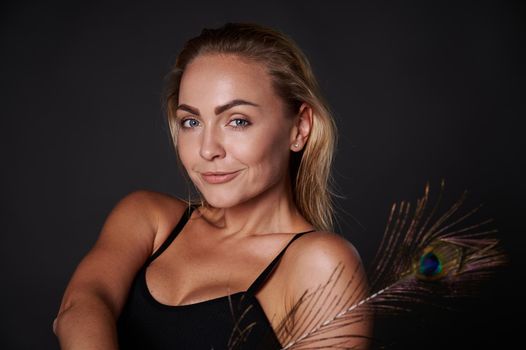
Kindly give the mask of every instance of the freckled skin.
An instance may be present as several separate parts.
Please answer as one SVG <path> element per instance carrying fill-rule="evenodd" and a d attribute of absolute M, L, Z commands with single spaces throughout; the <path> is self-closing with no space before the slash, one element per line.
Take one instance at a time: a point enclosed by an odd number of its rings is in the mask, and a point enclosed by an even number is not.
<path fill-rule="evenodd" d="M 184 104 L 199 110 L 199 116 L 182 110 L 176 111 L 179 124 L 178 141 L 177 145 L 180 158 L 191 179 L 209 203 L 216 208 L 229 208 L 255 197 L 266 191 L 283 191 L 287 177 L 290 146 L 294 141 L 292 136 L 294 118 L 286 114 L 283 100 L 275 93 L 270 77 L 262 64 L 248 61 L 232 55 L 206 55 L 198 57 L 187 66 L 180 84 L 179 105 Z M 221 184 L 210 184 L 204 181 L 199 174 L 203 172 L 230 172 L 241 170 L 237 177 L 229 182 Z M 241 99 L 257 104 L 258 107 L 247 105 L 236 106 L 216 115 L 214 111 L 216 107 L 227 103 L 235 99 Z M 236 118 L 247 120 L 248 122 L 236 120 Z"/>

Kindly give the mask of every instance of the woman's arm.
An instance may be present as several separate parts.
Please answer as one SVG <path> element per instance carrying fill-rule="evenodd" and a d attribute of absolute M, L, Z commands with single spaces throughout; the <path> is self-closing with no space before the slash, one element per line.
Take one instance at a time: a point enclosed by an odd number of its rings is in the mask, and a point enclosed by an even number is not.
<path fill-rule="evenodd" d="M 283 346 L 288 349 L 318 348 L 323 349 L 342 348 L 369 349 L 372 334 L 373 318 L 364 307 L 354 307 L 368 295 L 368 284 L 359 254 L 350 242 L 335 234 L 327 232 L 315 232 L 298 239 L 291 248 L 284 267 L 287 269 L 288 283 L 286 302 L 288 310 L 293 310 L 282 325 L 280 334 Z"/>
<path fill-rule="evenodd" d="M 74 273 L 67 287 L 56 319 L 53 324 L 53 329 L 58 338 L 62 349 L 117 349 L 116 320 L 126 299 L 129 288 L 136 272 L 152 252 L 153 244 L 158 225 L 158 215 L 155 207 L 155 192 L 143 191 L 135 191 L 120 200 L 107 217 L 97 241 L 91 250 L 83 259 Z"/>

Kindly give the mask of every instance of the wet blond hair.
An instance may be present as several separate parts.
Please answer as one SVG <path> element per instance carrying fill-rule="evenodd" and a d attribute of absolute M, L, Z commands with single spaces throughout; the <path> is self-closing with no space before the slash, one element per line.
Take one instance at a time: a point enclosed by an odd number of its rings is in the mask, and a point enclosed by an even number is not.
<path fill-rule="evenodd" d="M 331 170 L 337 139 L 336 126 L 331 112 L 321 92 L 308 59 L 293 40 L 277 30 L 252 23 L 228 23 L 216 29 L 203 29 L 200 35 L 186 42 L 167 78 L 164 104 L 166 112 L 173 146 L 177 155 L 177 134 L 176 109 L 178 104 L 180 81 L 186 66 L 195 58 L 204 54 L 231 54 L 263 64 L 272 79 L 273 86 L 288 108 L 292 116 L 297 114 L 302 103 L 306 103 L 313 109 L 313 124 L 305 147 L 299 152 L 291 152 L 289 170 L 293 195 L 296 206 L 305 219 L 318 230 L 332 231 L 334 206 L 333 199 Z M 201 195 L 200 201 L 203 205 L 204 200 Z"/>

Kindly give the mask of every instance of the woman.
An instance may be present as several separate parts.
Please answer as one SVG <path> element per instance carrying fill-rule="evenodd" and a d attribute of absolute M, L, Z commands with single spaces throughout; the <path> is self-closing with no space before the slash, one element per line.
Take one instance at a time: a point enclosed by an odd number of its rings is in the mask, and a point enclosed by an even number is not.
<path fill-rule="evenodd" d="M 328 186 L 336 133 L 332 117 L 321 95 L 308 61 L 293 41 L 275 30 L 252 24 L 229 24 L 217 29 L 206 29 L 183 48 L 169 77 L 166 102 L 169 125 L 178 158 L 201 197 L 198 203 L 150 191 L 136 191 L 123 198 L 110 213 L 95 245 L 79 265 L 66 290 L 54 328 L 63 349 L 163 349 L 304 348 L 308 343 L 324 349 L 335 345 L 366 348 L 371 326 L 370 319 L 362 315 L 333 327 L 340 318 L 336 315 L 366 293 L 364 274 L 358 253 L 349 242 L 332 232 L 331 196 Z M 329 297 L 335 295 L 346 301 L 331 305 Z"/>

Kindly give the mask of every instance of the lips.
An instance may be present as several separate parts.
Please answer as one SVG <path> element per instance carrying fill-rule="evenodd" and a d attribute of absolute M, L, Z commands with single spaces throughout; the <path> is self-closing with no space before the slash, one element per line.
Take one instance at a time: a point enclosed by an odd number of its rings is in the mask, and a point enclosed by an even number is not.
<path fill-rule="evenodd" d="M 237 171 L 233 172 L 209 172 L 201 173 L 201 177 L 207 182 L 211 184 L 220 184 L 225 183 L 231 180 L 236 177 L 239 173 L 241 171 Z"/>

